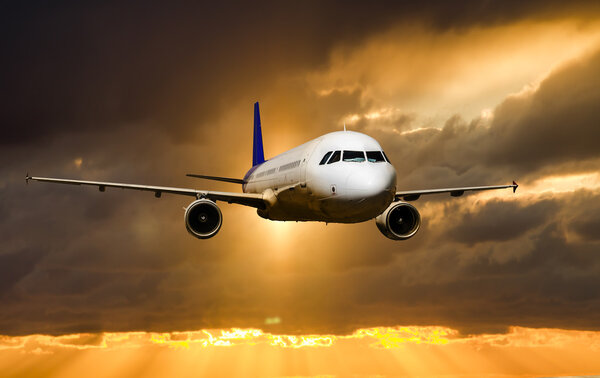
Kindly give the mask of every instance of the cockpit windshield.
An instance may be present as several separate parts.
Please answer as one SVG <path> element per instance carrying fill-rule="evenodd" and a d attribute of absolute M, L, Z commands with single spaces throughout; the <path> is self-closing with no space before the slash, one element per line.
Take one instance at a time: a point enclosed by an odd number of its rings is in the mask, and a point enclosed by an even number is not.
<path fill-rule="evenodd" d="M 385 162 L 384 156 L 383 155 L 381 151 L 367 151 L 366 153 L 367 159 L 368 161 L 373 163 L 380 162 Z"/>
<path fill-rule="evenodd" d="M 331 164 L 337 162 L 341 160 L 345 162 L 364 162 L 365 160 L 371 163 L 388 162 L 389 164 L 389 160 L 383 151 L 353 151 L 347 150 L 341 151 L 328 151 L 322 158 L 319 163 L 319 165 Z"/>
<path fill-rule="evenodd" d="M 323 157 L 319 164 L 320 165 L 324 165 L 327 161 L 333 152 L 334 151 L 330 151 L 326 153 Z"/>
<path fill-rule="evenodd" d="M 348 162 L 364 162 L 365 160 L 365 156 L 363 151 L 343 151 L 343 161 Z"/>
<path fill-rule="evenodd" d="M 330 159 L 327 164 L 331 164 L 336 162 L 339 161 L 340 161 L 341 153 L 341 151 L 335 151 Z"/>
<path fill-rule="evenodd" d="M 392 164 L 390 160 L 386 154 L 384 154 L 386 153 L 382 151 L 383 154 L 385 158 L 388 163 Z"/>

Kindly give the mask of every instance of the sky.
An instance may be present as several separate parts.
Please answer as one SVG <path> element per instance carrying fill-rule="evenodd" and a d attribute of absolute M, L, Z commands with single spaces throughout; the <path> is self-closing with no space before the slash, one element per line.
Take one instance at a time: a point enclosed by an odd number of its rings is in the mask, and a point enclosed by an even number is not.
<path fill-rule="evenodd" d="M 272 370 L 227 371 L 229 376 L 348 375 L 340 356 L 365 354 L 388 364 L 354 363 L 359 374 L 425 376 L 438 374 L 557 375 L 599 373 L 600 364 L 587 357 L 600 346 L 600 18 L 598 2 L 519 1 L 411 2 L 228 2 L 209 4 L 182 1 L 165 4 L 150 2 L 30 2 L 0 6 L 0 238 L 0 367 L 13 366 L 12 376 L 34 375 L 33 364 L 59 376 L 75 375 L 88 364 L 104 361 L 106 375 L 159 373 L 125 369 L 117 351 L 130 350 L 141 362 L 156 355 L 156 365 L 169 366 L 179 359 L 192 368 L 194 356 L 210 352 L 247 361 L 280 361 Z M 519 183 L 518 192 L 496 191 L 459 197 L 432 196 L 415 201 L 424 224 L 412 239 L 396 243 L 380 234 L 373 221 L 352 225 L 271 222 L 258 217 L 252 208 L 221 203 L 225 223 L 216 237 L 198 241 L 186 232 L 182 213 L 190 198 L 132 192 L 24 182 L 25 174 L 241 192 L 237 185 L 189 179 L 186 172 L 241 178 L 251 165 L 253 102 L 260 101 L 266 159 L 319 136 L 345 127 L 377 138 L 397 170 L 399 190 Z M 383 348 L 373 334 L 387 334 L 396 342 L 408 328 L 417 338 Z M 286 349 L 277 341 L 302 339 L 335 341 Z M 445 343 L 420 342 L 441 329 Z M 219 370 L 207 361 L 203 366 L 207 375 Z M 64 347 L 77 339 L 82 348 Z M 447 369 L 425 369 L 431 362 Z M 564 364 L 547 364 L 564 355 Z M 337 362 L 326 365 L 331 353 Z"/>

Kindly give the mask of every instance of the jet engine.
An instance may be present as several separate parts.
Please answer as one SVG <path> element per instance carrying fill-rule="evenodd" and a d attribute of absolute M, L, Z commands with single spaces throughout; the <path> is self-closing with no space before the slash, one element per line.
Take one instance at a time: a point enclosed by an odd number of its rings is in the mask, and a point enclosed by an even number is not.
<path fill-rule="evenodd" d="M 207 199 L 198 199 L 190 204 L 185 211 L 185 222 L 187 231 L 195 237 L 202 239 L 206 239 L 212 237 L 217 234 L 222 224 L 222 214 L 215 202 Z"/>
<path fill-rule="evenodd" d="M 397 202 L 391 204 L 383 213 L 376 217 L 376 224 L 380 231 L 387 237 L 394 240 L 405 240 L 415 235 L 419 228 L 421 223 L 420 214 L 414 206 L 404 202 Z"/>

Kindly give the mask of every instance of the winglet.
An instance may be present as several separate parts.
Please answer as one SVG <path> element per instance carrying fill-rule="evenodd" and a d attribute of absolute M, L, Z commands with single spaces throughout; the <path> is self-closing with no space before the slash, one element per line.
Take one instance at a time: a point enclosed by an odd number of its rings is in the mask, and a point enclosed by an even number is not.
<path fill-rule="evenodd" d="M 264 153 L 262 135 L 260 116 L 259 109 L 259 104 L 257 101 L 254 105 L 254 123 L 253 146 L 253 166 L 263 163 L 265 161 L 264 157 Z"/>
<path fill-rule="evenodd" d="M 26 178 L 25 179 L 27 185 L 28 183 L 31 178 L 31 177 L 28 173 L 27 171 L 26 176 Z"/>
<path fill-rule="evenodd" d="M 515 193 L 518 187 L 518 185 L 514 180 L 513 182 L 513 193 Z"/>

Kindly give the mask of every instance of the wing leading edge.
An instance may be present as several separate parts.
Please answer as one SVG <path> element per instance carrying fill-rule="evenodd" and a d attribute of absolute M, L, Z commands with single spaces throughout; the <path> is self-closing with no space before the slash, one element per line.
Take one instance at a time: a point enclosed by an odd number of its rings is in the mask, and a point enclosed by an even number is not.
<path fill-rule="evenodd" d="M 155 197 L 159 198 L 164 193 L 189 196 L 199 198 L 206 198 L 215 201 L 221 201 L 229 203 L 234 203 L 261 209 L 265 209 L 265 203 L 261 194 L 245 193 L 239 193 L 210 191 L 182 188 L 143 185 L 122 183 L 91 181 L 68 179 L 38 177 L 34 177 L 27 175 L 26 178 L 27 183 L 29 180 L 64 184 L 79 185 L 97 186 L 102 193 L 109 187 L 154 192 Z"/>
<path fill-rule="evenodd" d="M 464 192 L 471 191 L 478 191 L 513 188 L 513 194 L 519 186 L 514 180 L 513 183 L 509 185 L 484 186 L 468 187 L 451 188 L 435 189 L 421 190 L 407 191 L 402 191 L 396 192 L 395 197 L 395 201 L 403 200 L 406 201 L 414 201 L 420 198 L 421 195 L 445 193 L 450 193 L 451 196 L 455 197 L 462 196 Z"/>

